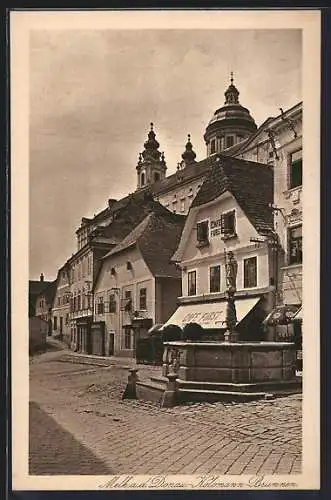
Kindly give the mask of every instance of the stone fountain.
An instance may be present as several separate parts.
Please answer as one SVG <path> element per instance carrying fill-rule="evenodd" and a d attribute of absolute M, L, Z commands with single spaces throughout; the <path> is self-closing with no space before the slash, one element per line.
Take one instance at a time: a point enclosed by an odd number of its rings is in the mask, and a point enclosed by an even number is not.
<path fill-rule="evenodd" d="M 227 300 L 225 341 L 201 341 L 197 342 L 185 341 L 164 342 L 162 377 L 155 377 L 148 383 L 138 382 L 137 394 L 148 399 L 156 399 L 164 406 L 169 406 L 186 401 L 241 401 L 265 398 L 301 391 L 301 380 L 295 377 L 295 347 L 293 343 L 287 342 L 269 342 L 265 341 L 257 342 L 239 341 L 236 326 L 237 322 L 235 300 L 237 272 L 237 263 L 232 253 L 226 254 Z"/>

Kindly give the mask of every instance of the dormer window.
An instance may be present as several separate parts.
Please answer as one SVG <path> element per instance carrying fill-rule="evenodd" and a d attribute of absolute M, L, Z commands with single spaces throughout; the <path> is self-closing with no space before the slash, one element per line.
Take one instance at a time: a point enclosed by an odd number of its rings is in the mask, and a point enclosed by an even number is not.
<path fill-rule="evenodd" d="M 209 221 L 207 220 L 208 221 L 204 221 L 197 223 L 197 247 L 201 247 L 209 245 Z"/>
<path fill-rule="evenodd" d="M 226 239 L 231 238 L 236 236 L 236 229 L 235 212 L 233 209 L 232 211 L 222 214 L 221 219 L 221 232 L 223 236 L 223 239 Z"/>

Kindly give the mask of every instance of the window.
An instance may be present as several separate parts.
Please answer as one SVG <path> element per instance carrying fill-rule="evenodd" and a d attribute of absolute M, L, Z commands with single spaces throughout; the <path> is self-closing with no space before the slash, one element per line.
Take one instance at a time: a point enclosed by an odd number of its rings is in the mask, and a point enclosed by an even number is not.
<path fill-rule="evenodd" d="M 253 258 L 244 259 L 244 288 L 249 288 L 256 287 L 257 285 L 257 257 L 251 257 Z"/>
<path fill-rule="evenodd" d="M 156 182 L 160 180 L 160 174 L 156 172 L 154 174 L 154 181 Z"/>
<path fill-rule="evenodd" d="M 145 173 L 142 173 L 141 176 L 141 186 L 144 186 L 145 184 Z"/>
<path fill-rule="evenodd" d="M 234 142 L 234 136 L 227 136 L 226 139 L 226 148 L 233 146 Z"/>
<path fill-rule="evenodd" d="M 99 297 L 98 299 L 97 306 L 97 314 L 104 314 L 104 302 L 103 297 Z"/>
<path fill-rule="evenodd" d="M 91 256 L 88 256 L 87 263 L 87 268 L 88 266 L 87 273 L 89 276 L 91 273 Z"/>
<path fill-rule="evenodd" d="M 124 349 L 131 349 L 131 327 L 127 327 L 129 326 L 125 327 L 124 328 Z"/>
<path fill-rule="evenodd" d="M 128 291 L 125 291 L 125 303 L 124 310 L 128 312 L 132 311 L 132 292 L 130 290 L 126 290 Z"/>
<path fill-rule="evenodd" d="M 208 245 L 209 241 L 209 221 L 204 221 L 197 223 L 197 236 L 198 246 L 203 246 Z"/>
<path fill-rule="evenodd" d="M 142 310 L 147 310 L 147 289 L 145 288 L 141 288 L 139 294 L 139 309 Z"/>
<path fill-rule="evenodd" d="M 77 310 L 80 311 L 81 309 L 81 298 L 80 293 L 79 291 L 77 298 Z"/>
<path fill-rule="evenodd" d="M 189 198 L 193 197 L 193 188 L 191 187 L 189 188 L 189 192 L 188 196 Z"/>
<path fill-rule="evenodd" d="M 61 315 L 59 319 L 60 319 L 60 333 L 63 333 L 63 318 Z"/>
<path fill-rule="evenodd" d="M 211 139 L 210 146 L 210 154 L 214 154 L 216 150 L 216 141 L 214 138 L 212 141 Z"/>
<path fill-rule="evenodd" d="M 68 326 L 69 324 L 69 315 L 67 312 L 65 320 L 65 325 Z"/>
<path fill-rule="evenodd" d="M 57 316 L 54 316 L 53 319 L 53 329 L 56 330 L 57 330 Z"/>
<path fill-rule="evenodd" d="M 301 225 L 294 228 L 289 229 L 289 263 L 291 264 L 295 264 L 302 263 L 302 225 Z"/>
<path fill-rule="evenodd" d="M 57 302 L 58 307 L 62 306 L 61 305 L 61 298 L 59 295 Z"/>
<path fill-rule="evenodd" d="M 302 185 L 302 150 L 300 150 L 290 155 L 290 189 L 293 188 L 297 187 Z"/>
<path fill-rule="evenodd" d="M 196 295 L 196 271 L 190 271 L 192 272 L 188 272 L 188 294 L 189 296 Z"/>
<path fill-rule="evenodd" d="M 220 266 L 218 265 L 216 266 L 214 266 L 210 267 L 210 293 L 213 293 L 220 292 Z"/>
<path fill-rule="evenodd" d="M 175 214 L 176 213 L 177 207 L 177 200 L 174 200 L 172 203 L 172 210 Z"/>
<path fill-rule="evenodd" d="M 184 198 L 182 199 L 181 200 L 181 209 L 180 207 L 181 212 L 185 212 L 185 198 Z"/>
<path fill-rule="evenodd" d="M 116 300 L 114 294 L 111 294 L 109 297 L 109 313 L 116 313 Z"/>
<path fill-rule="evenodd" d="M 235 221 L 235 212 L 234 210 L 232 211 L 221 215 L 221 233 L 222 233 L 224 237 L 228 237 L 235 236 L 236 232 Z"/>

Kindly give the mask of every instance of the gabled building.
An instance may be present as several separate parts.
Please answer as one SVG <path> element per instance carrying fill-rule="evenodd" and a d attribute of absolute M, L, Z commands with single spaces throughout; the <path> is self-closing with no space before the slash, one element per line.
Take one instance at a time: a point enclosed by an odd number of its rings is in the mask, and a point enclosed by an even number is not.
<path fill-rule="evenodd" d="M 36 305 L 37 299 L 39 295 L 51 282 L 50 281 L 46 281 L 45 282 L 43 273 L 41 273 L 40 278 L 40 280 L 29 280 L 29 295 L 28 299 L 29 303 L 29 317 L 33 317 L 36 316 Z"/>
<path fill-rule="evenodd" d="M 52 309 L 57 285 L 57 281 L 55 280 L 49 283 L 39 294 L 36 301 L 36 307 L 35 316 L 47 322 L 48 326 L 48 335 L 51 335 L 52 331 Z"/>
<path fill-rule="evenodd" d="M 200 190 L 193 202 L 188 215 L 178 248 L 172 258 L 182 269 L 182 295 L 179 299 L 180 304 L 173 316 L 168 319 L 167 323 L 182 326 L 193 321 L 202 325 L 210 336 L 223 338 L 225 329 L 226 297 L 225 293 L 226 287 L 225 260 L 231 251 L 238 265 L 236 303 L 238 323 L 237 327 L 241 340 L 255 340 L 263 338 L 262 321 L 275 304 L 277 265 L 277 254 L 274 249 L 273 213 L 271 207 L 273 200 L 273 169 L 266 165 L 217 154 L 208 159 L 211 164 L 211 169 Z"/>
<path fill-rule="evenodd" d="M 147 331 L 154 323 L 164 323 L 176 308 L 177 297 L 181 295 L 181 275 L 180 270 L 170 259 L 178 244 L 185 221 L 185 217 L 171 213 L 160 204 L 155 202 L 152 211 L 113 249 L 104 256 L 93 289 L 95 301 L 94 320 L 93 324 L 95 340 L 94 353 L 99 354 L 104 353 L 109 356 L 112 345 L 116 355 L 132 356 L 138 339 L 147 335 Z"/>
<path fill-rule="evenodd" d="M 109 221 L 104 225 L 99 225 L 88 233 L 87 243 L 76 252 L 68 261 L 71 270 L 70 285 L 70 314 L 73 348 L 79 352 L 90 353 L 92 348 L 91 339 L 91 328 L 94 308 L 92 286 L 98 273 L 102 259 L 110 250 L 114 248 L 150 213 L 158 206 L 149 190 L 145 189 L 134 193 L 113 204 L 107 215 Z"/>

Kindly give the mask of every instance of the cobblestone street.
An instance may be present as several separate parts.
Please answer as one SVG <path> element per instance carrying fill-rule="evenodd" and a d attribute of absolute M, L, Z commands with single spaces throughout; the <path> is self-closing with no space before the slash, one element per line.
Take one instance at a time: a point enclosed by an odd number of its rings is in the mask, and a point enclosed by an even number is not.
<path fill-rule="evenodd" d="M 179 406 L 169 409 L 160 409 L 156 404 L 132 400 L 120 400 L 126 383 L 128 371 L 119 365 L 109 366 L 97 366 L 75 363 L 66 359 L 62 352 L 41 355 L 31 361 L 30 369 L 30 474 L 203 474 L 207 473 L 226 474 L 293 474 L 301 472 L 301 395 L 294 395 L 270 400 L 240 403 L 198 403 Z M 161 369 L 154 367 L 144 367 L 138 372 L 144 376 L 150 373 L 158 373 Z"/>

